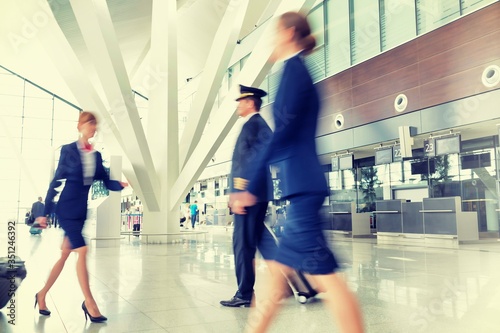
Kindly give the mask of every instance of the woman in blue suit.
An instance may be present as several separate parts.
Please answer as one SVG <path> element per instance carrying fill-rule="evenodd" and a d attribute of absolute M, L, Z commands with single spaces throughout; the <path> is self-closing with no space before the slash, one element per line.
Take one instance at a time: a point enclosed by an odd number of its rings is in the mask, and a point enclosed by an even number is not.
<path fill-rule="evenodd" d="M 110 179 L 104 168 L 101 154 L 93 149 L 88 140 L 96 134 L 97 122 L 95 116 L 89 112 L 81 112 L 77 127 L 80 133 L 80 139 L 75 142 L 62 146 L 59 162 L 54 178 L 51 182 L 46 196 L 44 216 L 37 219 L 36 223 L 41 228 L 45 228 L 47 224 L 47 216 L 55 210 L 61 227 L 65 233 L 61 249 L 61 256 L 52 269 L 44 287 L 35 296 L 35 306 L 39 303 L 39 313 L 43 315 L 50 315 L 45 302 L 46 295 L 59 276 L 70 253 L 75 251 L 78 255 L 76 267 L 78 279 L 85 299 L 82 305 L 85 317 L 89 316 L 92 322 L 102 322 L 107 320 L 106 316 L 102 316 L 90 290 L 88 274 L 86 263 L 87 247 L 82 235 L 82 231 L 87 213 L 87 203 L 89 190 L 94 180 L 103 180 L 108 190 L 119 191 L 129 184 Z M 60 186 L 65 178 L 65 184 L 56 207 L 53 200 L 57 193 L 56 188 Z"/>
<path fill-rule="evenodd" d="M 299 270 L 309 274 L 313 284 L 318 291 L 324 293 L 326 302 L 335 317 L 342 332 L 363 332 L 361 313 L 356 299 L 343 279 L 336 273 L 339 267 L 327 243 L 322 231 L 319 211 L 328 193 L 327 183 L 316 153 L 315 138 L 319 109 L 319 97 L 302 58 L 315 47 L 315 41 L 305 16 L 294 12 L 282 14 L 278 22 L 275 58 L 285 60 L 282 77 L 273 107 L 275 129 L 271 142 L 254 169 L 257 173 L 247 176 L 250 180 L 247 192 L 234 196 L 231 200 L 231 207 L 236 214 L 245 214 L 245 207 L 255 204 L 257 191 L 266 185 L 266 170 L 271 165 L 277 168 L 282 192 L 282 198 L 290 202 L 287 219 L 275 261 L 271 263 L 272 281 L 267 300 L 256 302 L 257 306 L 250 315 L 247 330 L 253 332 L 265 332 L 278 309 L 280 300 L 286 295 L 287 281 L 285 277 L 295 270 Z"/>

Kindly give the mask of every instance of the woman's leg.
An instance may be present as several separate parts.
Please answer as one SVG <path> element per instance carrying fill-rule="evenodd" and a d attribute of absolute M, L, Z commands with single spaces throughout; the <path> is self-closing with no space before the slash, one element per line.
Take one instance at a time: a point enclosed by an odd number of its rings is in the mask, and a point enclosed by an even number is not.
<path fill-rule="evenodd" d="M 281 305 L 280 301 L 285 297 L 289 295 L 289 289 L 285 275 L 292 269 L 275 261 L 270 260 L 266 261 L 271 274 L 271 282 L 269 285 L 266 296 L 263 300 L 252 301 L 252 305 L 256 305 L 251 310 L 248 319 L 245 331 L 247 333 L 255 333 L 266 332 L 272 320 L 277 313 Z"/>
<path fill-rule="evenodd" d="M 78 257 L 76 267 L 77 274 L 79 283 L 85 299 L 85 305 L 90 315 L 94 317 L 98 317 L 102 315 L 101 314 L 90 290 L 88 273 L 87 268 L 86 261 L 86 257 L 88 248 L 87 246 L 83 246 L 73 250 L 78 253 Z"/>
<path fill-rule="evenodd" d="M 61 256 L 58 261 L 54 265 L 44 286 L 37 294 L 37 298 L 39 306 L 39 309 L 47 309 L 45 299 L 47 293 L 52 286 L 55 282 L 60 274 L 71 251 L 70 243 L 67 237 L 64 237 L 63 242 L 61 246 Z"/>
<path fill-rule="evenodd" d="M 323 292 L 325 303 L 335 318 L 341 332 L 350 333 L 359 333 L 364 332 L 362 316 L 358 302 L 353 293 L 349 290 L 348 286 L 342 277 L 336 273 L 321 275 L 311 275 L 314 285 L 317 286 L 318 291 Z"/>

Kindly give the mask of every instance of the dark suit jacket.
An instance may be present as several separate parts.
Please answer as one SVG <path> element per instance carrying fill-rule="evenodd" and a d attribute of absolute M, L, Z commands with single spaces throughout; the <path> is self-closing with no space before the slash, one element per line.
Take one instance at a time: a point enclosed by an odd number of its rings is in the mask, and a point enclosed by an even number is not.
<path fill-rule="evenodd" d="M 45 215 L 55 212 L 60 219 L 85 219 L 87 212 L 87 202 L 90 185 L 84 185 L 83 170 L 81 156 L 76 141 L 75 142 L 62 146 L 60 158 L 54 177 L 50 184 L 46 197 L 45 206 Z M 118 181 L 110 180 L 108 175 L 103 166 L 102 156 L 99 152 L 95 152 L 95 160 L 96 164 L 95 169 L 94 180 L 103 180 L 108 190 L 117 191 L 124 189 Z M 61 179 L 66 179 L 64 187 L 59 199 L 56 208 L 53 200 L 58 192 L 54 189 L 62 184 Z"/>
<path fill-rule="evenodd" d="M 264 186 L 265 180 L 263 175 L 269 164 L 276 166 L 278 170 L 278 177 L 281 181 L 280 186 L 283 198 L 305 193 L 319 193 L 327 195 L 327 183 L 316 153 L 315 137 L 320 106 L 317 92 L 301 56 L 297 55 L 287 60 L 284 66 L 283 74 L 273 107 L 275 126 L 273 137 L 265 152 L 262 153 L 259 159 L 257 171 L 251 178 L 248 190 L 253 194 L 257 193 L 260 187 Z"/>
<path fill-rule="evenodd" d="M 38 218 L 36 217 L 44 216 L 44 205 L 42 202 L 38 201 L 37 201 L 35 202 L 34 202 L 31 209 L 31 213 L 34 219 Z"/>
<path fill-rule="evenodd" d="M 272 136 L 272 131 L 263 118 L 257 113 L 250 118 L 243 126 L 236 143 L 233 154 L 230 181 L 230 186 L 231 192 L 239 192 L 245 190 L 235 184 L 234 178 L 238 179 L 248 180 L 248 176 L 256 166 L 256 160 L 260 152 L 266 148 Z M 261 202 L 268 201 L 269 191 L 270 187 L 266 186 L 259 189 L 255 194 Z M 270 173 L 268 170 L 266 179 L 270 180 Z"/>

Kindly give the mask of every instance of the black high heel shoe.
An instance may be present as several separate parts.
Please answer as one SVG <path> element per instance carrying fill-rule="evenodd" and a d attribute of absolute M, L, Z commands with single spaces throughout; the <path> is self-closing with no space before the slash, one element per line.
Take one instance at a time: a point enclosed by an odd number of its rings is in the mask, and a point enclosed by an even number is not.
<path fill-rule="evenodd" d="M 51 311 L 47 309 L 40 309 L 39 307 L 39 314 L 46 316 L 49 316 L 51 313 Z M 38 294 L 39 293 L 35 294 L 35 299 L 34 308 L 36 308 L 38 302 L 37 297 Z"/>
<path fill-rule="evenodd" d="M 100 315 L 102 316 L 97 317 L 93 317 L 88 311 L 85 305 L 85 301 L 83 301 L 82 304 L 82 308 L 84 312 L 86 320 L 87 320 L 87 316 L 90 317 L 91 322 L 99 323 L 103 322 L 107 320 L 107 317 Z"/>

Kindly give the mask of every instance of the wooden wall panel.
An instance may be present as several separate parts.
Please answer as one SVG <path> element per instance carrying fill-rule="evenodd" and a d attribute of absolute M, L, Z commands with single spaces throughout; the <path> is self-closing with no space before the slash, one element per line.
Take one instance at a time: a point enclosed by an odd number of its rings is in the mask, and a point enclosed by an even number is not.
<path fill-rule="evenodd" d="M 427 58 L 420 62 L 420 83 L 425 84 L 444 77 L 454 75 L 462 71 L 479 66 L 492 61 L 496 59 L 500 59 L 500 30 L 491 34 L 481 37 L 452 49 L 441 53 L 433 57 Z"/>
<path fill-rule="evenodd" d="M 352 100 L 352 90 L 348 90 L 342 92 L 338 94 L 332 95 L 325 99 L 321 100 L 322 106 L 322 113 L 326 113 L 331 114 L 340 112 L 344 110 L 352 108 L 353 105 Z"/>
<path fill-rule="evenodd" d="M 322 109 L 318 123 L 317 135 L 327 135 L 325 134 L 336 132 L 355 127 L 371 122 L 392 117 L 409 112 L 421 109 L 420 96 L 420 86 L 399 92 L 406 95 L 408 99 L 408 104 L 406 110 L 400 113 L 396 112 L 394 108 L 394 101 L 398 95 L 396 94 L 361 105 L 337 112 L 333 112 L 329 109 Z M 342 114 L 344 118 L 344 125 L 342 129 L 337 129 L 334 125 L 334 120 L 337 114 Z"/>
<path fill-rule="evenodd" d="M 318 118 L 317 128 L 317 132 L 316 135 L 319 136 L 331 133 L 337 131 L 334 125 L 334 117 L 336 116 L 331 114 L 326 116 Z"/>
<path fill-rule="evenodd" d="M 325 134 L 336 132 L 355 127 L 368 123 L 384 119 L 421 109 L 420 96 L 420 86 L 399 92 L 406 95 L 408 99 L 408 104 L 406 110 L 400 113 L 395 111 L 394 104 L 397 94 L 389 96 L 355 107 L 336 112 L 328 112 L 332 110 L 323 110 L 318 121 L 318 126 L 317 135 L 327 135 Z M 342 129 L 337 129 L 334 125 L 334 120 L 337 114 L 343 114 L 344 120 L 344 125 Z"/>
<path fill-rule="evenodd" d="M 415 39 L 392 50 L 381 54 L 362 63 L 352 68 L 352 78 L 353 86 L 356 86 L 364 84 L 372 80 L 375 80 L 383 76 L 411 65 L 416 63 L 418 60 L 418 44 Z"/>
<path fill-rule="evenodd" d="M 418 110 L 422 108 L 421 97 L 421 88 L 419 87 L 413 87 L 413 88 L 400 92 L 406 95 L 408 99 L 408 103 L 407 107 L 405 111 L 398 113 L 401 114 L 406 113 Z"/>
<path fill-rule="evenodd" d="M 353 127 L 391 117 L 400 114 L 395 111 L 393 106 L 394 100 L 396 96 L 387 96 L 378 100 L 374 100 L 368 103 L 354 107 L 352 110 L 352 127 Z"/>
<path fill-rule="evenodd" d="M 398 94 L 403 90 L 409 89 L 413 87 L 418 86 L 419 82 L 418 64 L 413 64 L 413 65 L 405 67 L 382 76 L 363 84 L 353 87 L 352 91 L 353 105 L 355 107 L 384 97 L 389 95 Z"/>
<path fill-rule="evenodd" d="M 420 89 L 421 93 L 421 108 L 425 108 L 451 101 L 474 95 L 490 90 L 494 90 L 495 88 L 486 88 L 482 83 L 481 78 L 483 70 L 488 66 L 486 65 L 482 65 L 477 67 L 451 75 L 439 79 L 426 84 L 421 85 Z"/>
<path fill-rule="evenodd" d="M 496 3 L 409 42 L 318 83 L 322 101 L 321 123 L 318 128 L 318 135 L 339 131 L 333 125 L 334 116 L 341 112 L 346 120 L 343 130 L 398 115 L 393 106 L 394 100 L 399 93 L 406 93 L 409 103 L 405 113 L 433 106 L 480 93 L 488 90 L 499 89 L 499 86 L 489 89 L 483 86 L 480 80 L 482 72 L 488 64 L 500 64 L 500 2 Z"/>
<path fill-rule="evenodd" d="M 499 30 L 500 10 L 500 3 L 497 2 L 474 13 L 465 16 L 453 22 L 428 33 L 416 39 L 418 43 L 419 48 L 418 52 L 420 61 L 427 58 L 446 51 L 468 42 L 475 40 L 475 39 Z"/>
<path fill-rule="evenodd" d="M 320 98 L 327 98 L 332 95 L 343 92 L 352 88 L 352 72 L 350 68 L 344 71 L 322 81 L 321 81 L 316 85 L 320 93 Z"/>
<path fill-rule="evenodd" d="M 341 131 L 352 127 L 352 109 L 342 111 L 341 113 L 344 118 L 344 127 L 341 129 L 337 129 L 334 122 L 336 117 L 339 113 L 332 114 L 320 116 L 318 120 L 317 136 L 319 136 Z"/>

